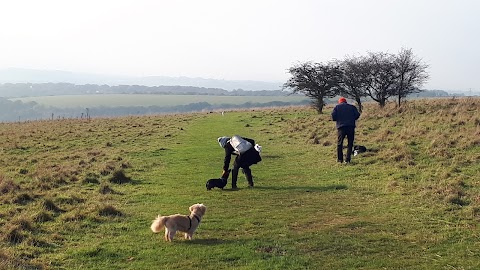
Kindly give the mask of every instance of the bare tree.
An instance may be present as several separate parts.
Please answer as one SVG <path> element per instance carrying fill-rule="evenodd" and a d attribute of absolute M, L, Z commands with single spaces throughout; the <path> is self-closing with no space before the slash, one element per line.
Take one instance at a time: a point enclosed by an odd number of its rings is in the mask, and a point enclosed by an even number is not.
<path fill-rule="evenodd" d="M 389 97 L 394 96 L 396 88 L 398 75 L 395 68 L 394 59 L 394 55 L 386 53 L 381 52 L 375 53 L 369 52 L 367 59 L 367 63 L 369 72 L 368 79 L 368 87 L 366 88 L 368 96 L 372 98 L 375 101 L 379 103 L 380 107 L 384 107 Z"/>
<path fill-rule="evenodd" d="M 395 67 L 397 74 L 397 78 L 396 93 L 398 100 L 398 106 L 400 106 L 402 98 L 406 98 L 409 94 L 421 92 L 420 87 L 428 80 L 429 76 L 426 70 L 429 66 L 421 62 L 421 60 L 414 56 L 412 49 L 408 49 L 402 48 L 394 60 Z"/>
<path fill-rule="evenodd" d="M 344 96 L 350 98 L 354 99 L 357 104 L 359 111 L 362 112 L 362 108 L 361 99 L 368 96 L 367 91 L 369 84 L 369 80 L 368 80 L 370 72 L 368 62 L 365 57 L 347 57 L 340 63 L 343 73 L 343 75 L 340 93 Z"/>
<path fill-rule="evenodd" d="M 327 63 L 328 64 L 318 63 L 306 62 L 294 66 L 289 69 L 291 76 L 283 86 L 283 89 L 292 89 L 293 93 L 304 93 L 305 95 L 313 100 L 313 105 L 318 112 L 322 114 L 325 103 L 324 98 L 336 96 L 339 92 L 342 79 L 342 72 L 339 66 L 333 62 Z"/>

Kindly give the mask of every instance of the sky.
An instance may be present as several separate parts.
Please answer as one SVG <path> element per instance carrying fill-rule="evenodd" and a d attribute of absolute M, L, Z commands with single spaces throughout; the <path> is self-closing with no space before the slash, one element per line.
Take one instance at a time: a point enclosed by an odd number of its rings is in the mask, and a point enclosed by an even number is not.
<path fill-rule="evenodd" d="M 0 68 L 21 68 L 47 70 L 56 70 L 109 75 L 193 77 L 230 80 L 250 80 L 284 82 L 289 78 L 288 69 L 296 64 L 308 61 L 325 63 L 332 60 L 375 52 L 397 53 L 403 48 L 409 49 L 428 66 L 429 79 L 423 88 L 447 90 L 480 91 L 480 0 L 257 0 L 229 1 L 225 0 L 0 0 Z"/>

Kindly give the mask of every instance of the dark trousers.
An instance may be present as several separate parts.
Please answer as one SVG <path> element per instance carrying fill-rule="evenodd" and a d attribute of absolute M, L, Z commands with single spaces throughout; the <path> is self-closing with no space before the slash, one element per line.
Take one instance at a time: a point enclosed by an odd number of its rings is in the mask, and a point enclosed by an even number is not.
<path fill-rule="evenodd" d="M 237 186 L 238 173 L 240 168 L 242 168 L 249 185 L 249 186 L 253 186 L 253 178 L 251 170 L 249 166 L 245 164 L 240 164 L 239 160 L 239 156 L 237 156 L 234 162 L 232 170 L 232 188 L 236 188 Z"/>
<path fill-rule="evenodd" d="M 337 130 L 337 134 L 338 138 L 337 143 L 337 161 L 342 162 L 343 162 L 343 143 L 346 136 L 347 138 L 347 151 L 345 159 L 346 163 L 351 161 L 351 156 L 353 148 L 354 139 L 355 127 L 349 126 L 346 127 L 342 127 L 338 129 Z"/>

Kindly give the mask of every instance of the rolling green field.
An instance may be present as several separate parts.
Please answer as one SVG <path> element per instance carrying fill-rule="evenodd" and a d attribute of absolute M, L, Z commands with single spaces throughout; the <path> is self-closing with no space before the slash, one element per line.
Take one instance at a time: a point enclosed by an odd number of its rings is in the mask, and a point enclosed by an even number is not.
<path fill-rule="evenodd" d="M 303 96 L 222 96 L 200 95 L 158 95 L 136 94 L 109 94 L 107 95 L 76 95 L 54 96 L 46 96 L 18 98 L 10 99 L 14 101 L 18 100 L 24 102 L 29 102 L 33 101 L 43 105 L 61 108 L 88 107 L 107 107 L 130 106 L 169 106 L 184 105 L 192 103 L 205 102 L 216 105 L 219 104 L 243 104 L 248 102 L 255 103 L 266 103 L 274 101 L 293 102 L 298 102 L 308 99 Z"/>
<path fill-rule="evenodd" d="M 398 108 L 391 104 L 380 110 L 376 104 L 367 104 L 358 122 L 356 142 L 367 147 L 367 152 L 354 157 L 351 164 L 336 164 L 335 125 L 330 119 L 331 105 L 320 115 L 308 107 L 299 107 L 215 113 L 203 113 L 82 120 L 74 119 L 17 123 L 0 123 L 0 269 L 480 269 L 480 178 L 480 99 L 420 100 L 409 102 Z M 239 190 L 205 190 L 205 180 L 221 175 L 223 152 L 215 138 L 235 134 L 253 138 L 263 147 L 262 162 L 252 166 L 255 188 L 249 189 L 243 175 L 239 175 Z M 180 234 L 172 243 L 164 242 L 163 235 L 150 232 L 150 223 L 159 214 L 188 214 L 188 207 L 195 203 L 204 203 L 208 209 L 192 241 L 183 240 Z"/>

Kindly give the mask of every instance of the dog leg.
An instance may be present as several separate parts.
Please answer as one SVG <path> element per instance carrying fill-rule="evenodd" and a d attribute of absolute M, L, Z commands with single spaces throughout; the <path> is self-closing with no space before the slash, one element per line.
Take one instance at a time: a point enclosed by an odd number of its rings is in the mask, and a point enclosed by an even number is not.
<path fill-rule="evenodd" d="M 206 183 L 206 188 L 208 191 L 212 189 L 209 182 Z"/>
<path fill-rule="evenodd" d="M 176 231 L 172 230 L 170 231 L 169 232 L 168 237 L 168 241 L 172 242 L 176 233 Z"/>
<path fill-rule="evenodd" d="M 192 234 L 186 233 L 185 234 L 185 239 L 190 240 L 192 240 Z"/>
<path fill-rule="evenodd" d="M 169 241 L 168 234 L 169 236 L 169 231 L 166 227 L 165 229 L 165 233 L 164 238 L 165 241 Z"/>

